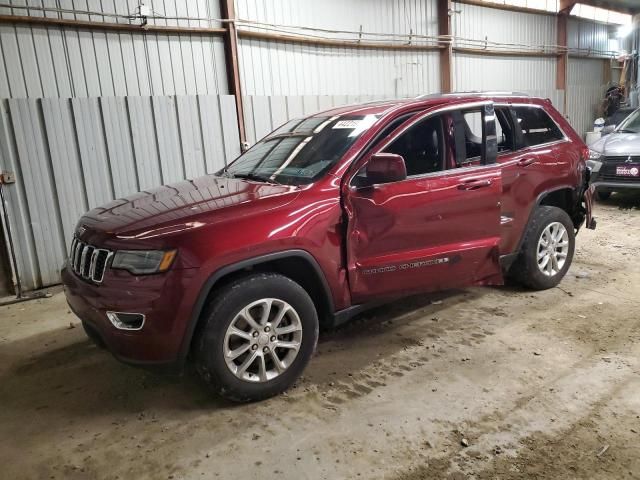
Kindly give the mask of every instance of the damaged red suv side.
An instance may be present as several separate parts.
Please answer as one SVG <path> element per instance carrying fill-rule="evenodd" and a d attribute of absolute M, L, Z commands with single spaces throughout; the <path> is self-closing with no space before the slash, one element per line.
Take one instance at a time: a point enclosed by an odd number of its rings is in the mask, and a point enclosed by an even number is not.
<path fill-rule="evenodd" d="M 583 223 L 593 229 L 587 147 L 549 101 L 513 94 L 451 94 L 338 108 L 286 123 L 216 174 L 142 192 L 93 210 L 81 217 L 62 276 L 69 305 L 80 318 L 89 336 L 128 364 L 181 368 L 188 358 L 217 393 L 238 402 L 266 398 L 287 389 L 303 371 L 315 348 L 320 325 L 337 325 L 372 304 L 410 294 L 475 285 L 500 285 L 507 274 L 530 288 L 545 289 L 557 285 L 568 270 L 574 253 L 575 234 Z"/>

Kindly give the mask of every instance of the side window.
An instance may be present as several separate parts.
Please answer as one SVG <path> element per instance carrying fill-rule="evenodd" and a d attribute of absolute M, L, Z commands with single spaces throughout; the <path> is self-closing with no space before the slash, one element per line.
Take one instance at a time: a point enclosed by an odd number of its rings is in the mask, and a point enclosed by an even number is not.
<path fill-rule="evenodd" d="M 481 156 L 482 152 L 483 135 L 482 130 L 482 113 L 480 109 L 475 111 L 471 111 L 463 112 L 465 135 L 466 157 L 467 161 L 479 160 Z"/>
<path fill-rule="evenodd" d="M 560 140 L 564 138 L 562 133 L 556 124 L 542 108 L 525 106 L 519 106 L 513 108 L 518 124 L 517 128 L 521 129 L 524 146 L 533 146 Z"/>
<path fill-rule="evenodd" d="M 442 120 L 440 116 L 425 119 L 412 126 L 384 149 L 384 153 L 392 153 L 400 155 L 404 158 L 408 176 L 420 175 L 439 171 L 443 169 L 444 147 Z"/>
<path fill-rule="evenodd" d="M 454 163 L 448 167 L 453 168 L 467 167 L 495 163 L 498 150 L 497 144 L 495 112 L 492 104 L 487 104 L 480 107 L 466 110 L 455 111 L 450 114 L 449 124 L 451 128 L 454 141 L 452 146 Z"/>
<path fill-rule="evenodd" d="M 381 131 L 376 140 L 368 147 L 368 151 L 374 150 L 378 145 L 387 140 L 389 135 L 397 128 L 412 117 L 418 113 L 416 111 L 403 115 L 395 119 Z M 366 180 L 367 176 L 366 171 L 366 166 L 360 169 L 353 179 L 352 184 L 354 186 L 366 185 Z"/>
<path fill-rule="evenodd" d="M 515 132 L 513 130 L 512 124 L 510 121 L 510 111 L 506 108 L 501 108 L 499 107 L 495 109 L 496 119 L 496 132 L 498 153 L 506 152 L 516 150 Z"/>

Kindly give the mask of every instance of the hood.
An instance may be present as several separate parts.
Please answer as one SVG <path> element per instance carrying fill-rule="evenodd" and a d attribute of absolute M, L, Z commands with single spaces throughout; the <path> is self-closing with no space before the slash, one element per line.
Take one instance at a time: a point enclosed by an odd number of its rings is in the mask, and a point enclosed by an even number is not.
<path fill-rule="evenodd" d="M 283 206 L 292 201 L 299 192 L 299 188 L 294 186 L 269 184 L 237 179 L 209 175 L 173 184 L 142 192 L 117 200 L 88 212 L 80 221 L 80 228 L 100 234 L 126 239 L 137 240 L 163 237 L 222 222 L 227 219 L 256 212 L 263 212 Z"/>
<path fill-rule="evenodd" d="M 617 156 L 640 155 L 640 134 L 630 133 L 622 133 L 612 132 L 612 133 L 602 138 L 589 146 L 589 148 L 606 156 Z"/>

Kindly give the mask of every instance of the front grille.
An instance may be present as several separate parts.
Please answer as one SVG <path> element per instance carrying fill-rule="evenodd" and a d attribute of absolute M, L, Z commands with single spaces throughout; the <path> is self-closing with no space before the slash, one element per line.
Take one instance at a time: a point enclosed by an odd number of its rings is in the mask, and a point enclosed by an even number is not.
<path fill-rule="evenodd" d="M 628 166 L 630 165 L 635 166 L 640 165 L 640 156 L 606 156 L 603 164 L 598 175 L 598 181 L 614 182 L 619 183 L 640 183 L 640 177 L 625 176 L 616 174 L 616 168 L 619 166 Z"/>
<path fill-rule="evenodd" d="M 108 261 L 113 254 L 110 250 L 98 248 L 83 242 L 74 236 L 70 251 L 69 260 L 69 264 L 74 272 L 83 279 L 92 281 L 100 284 L 103 280 Z"/>
<path fill-rule="evenodd" d="M 604 160 L 606 164 L 607 163 L 617 164 L 632 163 L 640 163 L 640 156 L 635 156 L 631 155 L 633 156 L 606 156 Z"/>

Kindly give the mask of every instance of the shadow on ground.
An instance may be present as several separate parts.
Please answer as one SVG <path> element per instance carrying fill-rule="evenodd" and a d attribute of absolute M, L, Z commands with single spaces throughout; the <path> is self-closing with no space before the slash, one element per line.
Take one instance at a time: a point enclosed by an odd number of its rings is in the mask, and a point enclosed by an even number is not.
<path fill-rule="evenodd" d="M 79 326 L 73 329 L 63 328 L 45 332 L 6 344 L 0 357 L 5 366 L 0 371 L 0 404 L 20 415 L 28 415 L 28 411 L 49 412 L 53 415 L 89 416 L 109 413 L 142 411 L 149 408 L 168 410 L 226 409 L 234 406 L 212 395 L 190 366 L 179 376 L 168 376 L 121 364 L 106 351 L 95 346 L 86 337 Z M 406 298 L 366 311 L 339 328 L 321 332 L 317 353 L 305 372 L 306 382 L 310 384 L 342 379 L 374 362 L 415 344 L 416 338 L 423 335 L 434 340 L 448 328 L 428 319 L 435 319 L 446 305 L 470 301 L 481 295 L 475 291 L 451 291 L 434 295 L 423 295 Z M 400 334 L 398 330 L 408 328 L 421 331 L 415 335 Z M 422 316 L 427 319 L 416 323 Z"/>
<path fill-rule="evenodd" d="M 640 209 L 640 190 L 625 190 L 627 191 L 615 192 L 608 200 L 598 200 L 599 203 L 606 205 L 617 207 L 622 210 L 636 210 Z"/>

